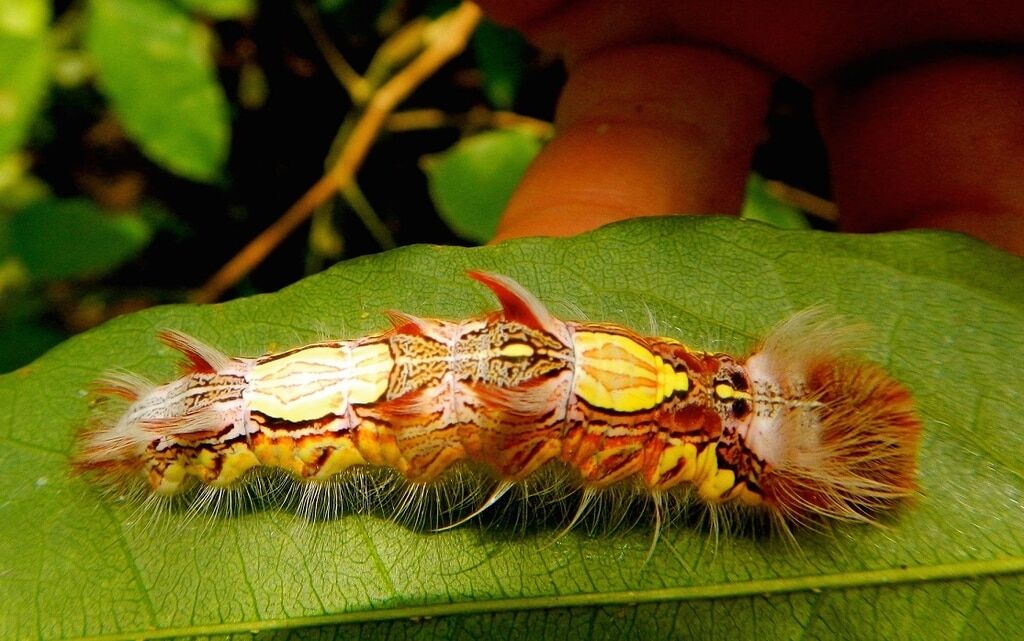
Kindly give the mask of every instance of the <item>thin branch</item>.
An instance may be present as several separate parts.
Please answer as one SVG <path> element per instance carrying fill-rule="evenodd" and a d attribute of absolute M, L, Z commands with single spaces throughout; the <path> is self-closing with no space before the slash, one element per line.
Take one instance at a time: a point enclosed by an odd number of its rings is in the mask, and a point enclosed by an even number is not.
<path fill-rule="evenodd" d="M 394 113 L 389 116 L 386 125 L 387 131 L 400 132 L 447 127 L 455 127 L 471 132 L 488 129 L 513 129 L 528 133 L 542 140 L 549 140 L 554 134 L 554 125 L 550 122 L 511 112 L 475 108 L 464 114 L 450 114 L 442 110 L 429 108 L 407 110 Z"/>
<path fill-rule="evenodd" d="M 838 222 L 839 218 L 838 208 L 833 202 L 778 181 L 768 179 L 765 183 L 765 191 L 782 202 L 794 206 L 819 219 L 830 222 Z"/>
<path fill-rule="evenodd" d="M 412 59 L 426 47 L 431 40 L 431 26 L 443 21 L 448 16 L 443 16 L 440 20 L 433 22 L 423 17 L 419 17 L 404 24 L 390 35 L 380 46 L 368 65 L 363 77 L 372 87 L 380 86 L 391 75 L 394 70 Z"/>
<path fill-rule="evenodd" d="M 352 210 L 359 218 L 379 246 L 384 249 L 392 249 L 396 247 L 396 242 L 391 232 L 378 215 L 360 189 L 357 181 L 351 181 L 341 189 L 342 196 Z"/>
<path fill-rule="evenodd" d="M 326 33 L 320 20 L 317 12 L 309 2 L 301 1 L 296 4 L 299 14 L 321 54 L 338 81 L 346 90 L 354 105 L 363 106 L 369 98 L 371 93 L 371 88 L 368 82 L 357 73 L 345 58 L 341 51 L 336 48 Z"/>
<path fill-rule="evenodd" d="M 391 114 L 384 127 L 390 132 L 405 132 L 421 130 L 430 130 L 448 127 L 456 127 L 460 125 L 457 116 L 448 113 L 440 109 L 425 108 L 401 111 Z"/>
<path fill-rule="evenodd" d="M 190 299 L 194 302 L 211 302 L 218 299 L 271 253 L 291 232 L 308 219 L 315 207 L 329 198 L 349 182 L 364 159 L 390 113 L 424 81 L 444 64 L 463 50 L 481 17 L 481 9 L 471 2 L 466 1 L 437 21 L 444 24 L 425 50 L 374 94 L 336 163 L 276 221 L 247 245 L 206 282 Z"/>
<path fill-rule="evenodd" d="M 549 140 L 554 136 L 555 132 L 554 124 L 548 121 L 535 118 L 507 111 L 496 111 L 492 113 L 490 125 L 494 128 L 501 129 L 515 129 L 529 133 L 544 141 Z"/>

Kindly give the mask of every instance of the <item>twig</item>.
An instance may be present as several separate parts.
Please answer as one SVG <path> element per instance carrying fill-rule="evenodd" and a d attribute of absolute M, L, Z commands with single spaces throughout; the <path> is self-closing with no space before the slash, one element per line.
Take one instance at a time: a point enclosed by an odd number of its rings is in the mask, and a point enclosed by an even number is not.
<path fill-rule="evenodd" d="M 794 206 L 819 219 L 830 222 L 838 222 L 839 218 L 838 208 L 833 202 L 778 181 L 768 179 L 765 183 L 765 191 L 782 202 Z"/>
<path fill-rule="evenodd" d="M 358 106 L 365 105 L 371 94 L 371 85 L 355 71 L 342 54 L 333 44 L 326 33 L 315 9 L 307 2 L 303 1 L 296 4 L 299 15 L 305 24 L 314 42 L 327 64 L 338 81 L 344 87 L 353 103 Z"/>
<path fill-rule="evenodd" d="M 367 83 L 374 87 L 382 85 L 385 79 L 397 68 L 404 64 L 422 51 L 430 39 L 432 33 L 429 27 L 437 22 L 432 22 L 422 16 L 403 25 L 391 34 L 381 45 L 369 63 L 364 76 Z"/>
<path fill-rule="evenodd" d="M 426 129 L 435 129 L 443 127 L 457 127 L 471 132 L 484 129 L 513 129 L 528 133 L 542 140 L 549 140 L 554 134 L 554 125 L 550 122 L 511 112 L 473 108 L 466 114 L 454 115 L 438 109 L 415 109 L 397 112 L 390 115 L 386 124 L 387 131 L 402 132 Z"/>
<path fill-rule="evenodd" d="M 342 196 L 352 210 L 359 218 L 379 246 L 385 249 L 392 249 L 396 247 L 396 242 L 390 230 L 382 221 L 360 189 L 357 181 L 349 181 L 349 183 L 341 189 Z"/>
<path fill-rule="evenodd" d="M 315 207 L 329 198 L 351 180 L 390 113 L 424 81 L 445 63 L 463 50 L 481 17 L 481 9 L 471 2 L 466 1 L 438 20 L 446 22 L 424 51 L 386 83 L 372 97 L 336 163 L 276 221 L 247 245 L 207 281 L 190 299 L 194 302 L 213 302 L 257 265 L 293 231 L 308 219 Z"/>

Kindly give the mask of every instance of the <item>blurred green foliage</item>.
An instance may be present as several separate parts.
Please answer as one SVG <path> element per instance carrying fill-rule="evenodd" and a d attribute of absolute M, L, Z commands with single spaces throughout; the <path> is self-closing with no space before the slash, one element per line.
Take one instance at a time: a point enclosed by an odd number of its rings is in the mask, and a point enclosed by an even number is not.
<path fill-rule="evenodd" d="M 87 48 L 95 64 L 100 86 L 129 135 L 149 157 L 173 173 L 199 181 L 212 181 L 218 179 L 228 153 L 229 129 L 227 99 L 215 75 L 209 31 L 202 23 L 194 20 L 179 7 L 162 0 L 90 0 L 86 39 Z"/>
<path fill-rule="evenodd" d="M 793 205 L 781 201 L 769 192 L 767 181 L 757 173 L 752 173 L 748 180 L 745 199 L 741 213 L 743 219 L 756 220 L 783 229 L 806 229 L 810 228 L 807 218 L 801 210 Z"/>
<path fill-rule="evenodd" d="M 8 0 L 0 6 L 0 157 L 9 153 L 23 142 L 46 87 L 49 66 L 48 25 L 51 13 L 46 0 Z"/>
<path fill-rule="evenodd" d="M 485 20 L 479 26 L 474 35 L 473 43 L 475 55 L 483 78 L 483 89 L 488 100 L 493 107 L 503 110 L 513 110 L 525 69 L 526 44 L 519 33 Z"/>
<path fill-rule="evenodd" d="M 530 163 L 540 150 L 541 142 L 535 135 L 515 130 L 503 130 L 480 133 L 462 140 L 436 158 L 427 159 L 425 167 L 429 180 L 431 196 L 443 219 L 458 235 L 477 243 L 486 243 L 494 236 L 501 213 Z"/>
<path fill-rule="evenodd" d="M 8 221 L 8 255 L 26 269 L 28 278 L 38 282 L 101 275 L 133 257 L 148 244 L 152 234 L 151 228 L 142 217 L 133 215 L 118 215 L 103 211 L 92 200 L 67 198 L 39 200 L 19 210 Z"/>

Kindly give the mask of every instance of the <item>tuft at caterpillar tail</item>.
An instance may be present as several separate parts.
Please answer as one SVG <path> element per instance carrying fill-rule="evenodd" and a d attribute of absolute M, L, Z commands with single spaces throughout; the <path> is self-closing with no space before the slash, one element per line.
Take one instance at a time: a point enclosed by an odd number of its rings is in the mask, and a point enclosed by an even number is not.
<path fill-rule="evenodd" d="M 799 313 L 769 335 L 746 359 L 695 350 L 671 338 L 643 337 L 618 324 L 560 321 L 518 283 L 499 274 L 468 272 L 497 296 L 502 310 L 460 322 L 424 319 L 391 311 L 391 330 L 351 340 L 328 340 L 254 358 L 229 357 L 175 330 L 161 332 L 160 339 L 186 356 L 181 377 L 161 386 L 129 374 L 109 375 L 98 384 L 100 410 L 81 436 L 74 467 L 115 485 L 130 479 L 143 479 L 153 495 L 172 496 L 192 488 L 236 488 L 259 468 L 279 470 L 317 496 L 321 487 L 356 469 L 387 468 L 414 486 L 430 485 L 461 461 L 484 468 L 495 481 L 495 490 L 471 516 L 492 505 L 501 494 L 552 464 L 567 469 L 584 498 L 623 485 L 651 497 L 659 526 L 662 500 L 693 493 L 706 505 L 739 504 L 766 512 L 779 527 L 836 519 L 872 522 L 878 513 L 914 493 L 920 425 L 909 392 L 877 365 L 852 354 L 851 333 L 813 311 Z"/>

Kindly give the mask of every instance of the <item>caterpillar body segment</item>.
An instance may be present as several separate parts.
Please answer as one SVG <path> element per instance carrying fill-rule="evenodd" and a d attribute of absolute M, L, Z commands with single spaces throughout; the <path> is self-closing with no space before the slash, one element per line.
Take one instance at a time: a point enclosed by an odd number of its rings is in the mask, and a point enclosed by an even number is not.
<path fill-rule="evenodd" d="M 256 468 L 278 469 L 307 484 L 325 483 L 352 469 L 387 468 L 414 484 L 430 484 L 463 462 L 486 468 L 496 480 L 496 489 L 473 515 L 494 503 L 504 492 L 553 464 L 567 468 L 588 499 L 609 488 L 631 484 L 650 494 L 657 509 L 665 495 L 690 491 L 707 504 L 741 504 L 767 510 L 781 526 L 830 518 L 864 521 L 915 491 L 916 452 L 920 429 L 909 393 L 880 367 L 852 355 L 846 333 L 812 312 L 799 314 L 770 335 L 747 359 L 695 350 L 671 338 L 645 337 L 617 324 L 560 321 L 519 284 L 501 275 L 470 271 L 469 276 L 493 290 L 501 305 L 500 311 L 460 322 L 418 318 L 391 311 L 392 329 L 356 339 L 323 341 L 255 358 L 232 358 L 178 332 L 162 332 L 161 340 L 183 353 L 187 361 L 182 377 L 159 386 L 127 374 L 112 375 L 98 385 L 107 407 L 82 436 L 75 467 L 110 480 L 141 476 L 154 494 L 175 495 L 198 483 L 213 488 L 234 488 Z M 118 400 L 128 406 L 117 416 L 111 408 Z"/>

